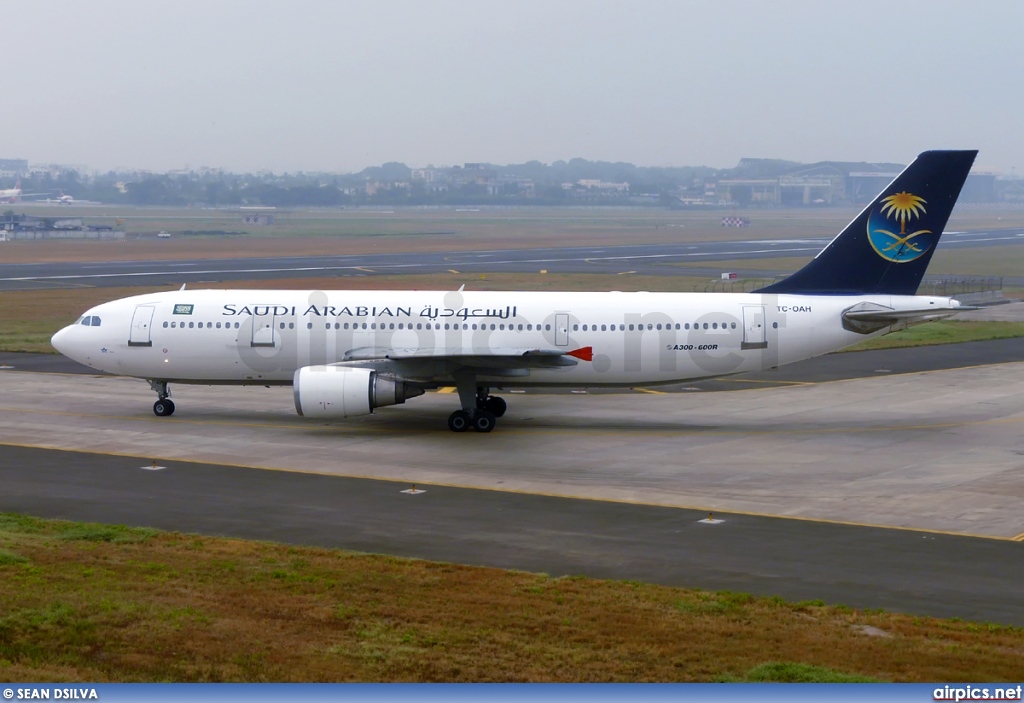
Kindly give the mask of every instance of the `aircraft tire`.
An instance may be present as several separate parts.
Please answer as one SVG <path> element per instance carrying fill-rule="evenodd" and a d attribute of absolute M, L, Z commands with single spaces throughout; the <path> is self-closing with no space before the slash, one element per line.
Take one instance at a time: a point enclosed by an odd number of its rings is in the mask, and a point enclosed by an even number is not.
<path fill-rule="evenodd" d="M 454 432 L 465 432 L 469 427 L 471 423 L 469 415 L 465 410 L 457 410 L 450 415 L 448 419 L 448 425 L 450 430 Z"/>
<path fill-rule="evenodd" d="M 473 419 L 473 425 L 475 430 L 479 432 L 487 433 L 492 431 L 496 424 L 496 415 L 488 410 L 479 410 L 475 415 Z"/>
<path fill-rule="evenodd" d="M 507 402 L 502 398 L 494 396 L 489 396 L 486 401 L 485 405 L 485 409 L 493 414 L 497 418 L 503 417 L 507 409 Z"/>
<path fill-rule="evenodd" d="M 153 410 L 157 416 L 164 417 L 172 415 L 175 409 L 174 403 L 169 399 L 163 398 L 165 399 L 160 399 L 154 403 Z"/>

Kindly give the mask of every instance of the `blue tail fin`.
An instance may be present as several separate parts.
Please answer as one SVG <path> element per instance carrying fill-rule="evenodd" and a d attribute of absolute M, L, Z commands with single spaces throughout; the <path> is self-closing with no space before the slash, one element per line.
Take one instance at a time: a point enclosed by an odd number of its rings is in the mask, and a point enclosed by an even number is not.
<path fill-rule="evenodd" d="M 919 155 L 890 185 L 809 263 L 791 276 L 755 292 L 766 293 L 818 294 L 879 294 L 912 295 L 916 292 L 978 151 L 928 151 Z"/>

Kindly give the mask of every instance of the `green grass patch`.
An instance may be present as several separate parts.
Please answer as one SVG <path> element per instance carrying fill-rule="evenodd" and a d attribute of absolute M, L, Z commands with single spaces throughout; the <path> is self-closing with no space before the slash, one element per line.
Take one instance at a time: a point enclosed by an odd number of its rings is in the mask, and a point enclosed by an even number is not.
<path fill-rule="evenodd" d="M 1006 322 L 941 320 L 912 327 L 861 343 L 842 351 L 858 351 L 968 342 L 1024 337 L 1024 322 Z"/>
<path fill-rule="evenodd" d="M 29 560 L 25 557 L 10 551 L 4 549 L 0 549 L 0 566 L 6 566 L 14 564 L 18 564 L 27 563 Z"/>
<path fill-rule="evenodd" d="M 796 662 L 769 662 L 752 668 L 740 679 L 745 682 L 776 683 L 882 683 L 881 679 L 838 671 L 833 669 Z"/>
<path fill-rule="evenodd" d="M 156 530 L 145 528 L 133 528 L 122 525 L 105 525 L 93 523 L 69 523 L 59 531 L 58 537 L 63 540 L 76 541 L 127 543 L 146 542 L 157 534 Z"/>

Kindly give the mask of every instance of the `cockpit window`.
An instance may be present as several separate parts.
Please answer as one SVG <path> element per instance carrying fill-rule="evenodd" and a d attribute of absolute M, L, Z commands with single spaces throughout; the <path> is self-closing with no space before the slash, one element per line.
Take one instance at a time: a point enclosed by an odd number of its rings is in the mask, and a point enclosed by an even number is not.
<path fill-rule="evenodd" d="M 85 321 L 86 318 L 84 316 L 77 319 L 74 324 L 86 324 Z"/>
<path fill-rule="evenodd" d="M 91 321 L 91 326 L 97 326 L 97 327 L 101 325 L 101 318 L 98 316 L 93 316 L 91 317 L 92 323 Z"/>
<path fill-rule="evenodd" d="M 85 316 L 79 319 L 78 323 L 84 326 L 97 326 L 97 327 L 101 325 L 101 318 L 98 316 Z"/>

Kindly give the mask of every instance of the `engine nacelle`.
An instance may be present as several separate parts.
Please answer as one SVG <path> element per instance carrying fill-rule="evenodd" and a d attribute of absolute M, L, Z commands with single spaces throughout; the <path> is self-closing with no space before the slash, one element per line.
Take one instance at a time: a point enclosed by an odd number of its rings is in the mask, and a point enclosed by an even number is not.
<path fill-rule="evenodd" d="M 372 413 L 375 408 L 384 406 L 404 403 L 406 399 L 422 395 L 424 390 L 401 380 L 381 375 L 372 369 L 325 365 L 299 368 L 293 376 L 294 403 L 299 415 L 312 418 L 331 418 L 336 419 Z"/>

